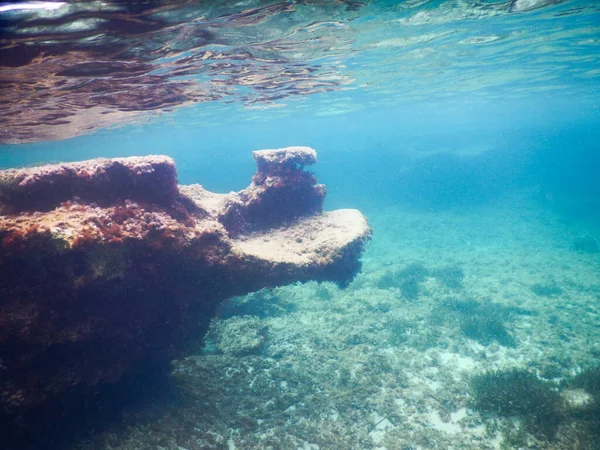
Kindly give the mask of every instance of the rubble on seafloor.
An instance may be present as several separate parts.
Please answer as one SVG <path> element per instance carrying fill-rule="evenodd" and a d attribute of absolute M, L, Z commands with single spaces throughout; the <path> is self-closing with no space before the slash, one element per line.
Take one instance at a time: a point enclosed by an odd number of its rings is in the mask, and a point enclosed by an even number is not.
<path fill-rule="evenodd" d="M 215 194 L 198 185 L 178 186 L 174 161 L 166 155 L 96 160 L 0 171 L 0 358 L 0 415 L 17 418 L 73 393 L 84 396 L 103 384 L 115 382 L 142 360 L 168 361 L 180 354 L 187 339 L 204 332 L 218 303 L 228 297 L 297 281 L 328 280 L 345 286 L 360 269 L 359 257 L 371 232 L 366 220 L 358 210 L 322 211 L 325 189 L 304 166 L 316 162 L 316 152 L 306 146 L 253 152 L 259 167 L 249 187 L 237 193 Z"/>

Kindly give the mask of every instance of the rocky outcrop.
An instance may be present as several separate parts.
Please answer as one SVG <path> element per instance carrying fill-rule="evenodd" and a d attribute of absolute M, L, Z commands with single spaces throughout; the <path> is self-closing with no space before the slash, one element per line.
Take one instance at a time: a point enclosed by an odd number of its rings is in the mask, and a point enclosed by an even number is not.
<path fill-rule="evenodd" d="M 359 270 L 359 258 L 370 232 L 366 220 L 357 210 L 322 211 L 325 190 L 303 166 L 316 162 L 316 153 L 307 147 L 254 152 L 259 167 L 249 187 L 241 192 L 215 195 L 198 185 L 177 186 L 174 160 L 163 156 L 97 160 L 0 171 L 0 406 L 4 414 L 18 416 L 72 392 L 86 394 L 99 386 L 119 379 L 139 362 L 148 359 L 166 362 L 180 354 L 187 340 L 204 332 L 217 304 L 227 297 L 296 281 L 327 280 L 346 285 Z"/>
<path fill-rule="evenodd" d="M 178 195 L 178 190 L 175 165 L 171 158 L 163 156 L 150 156 L 112 159 L 100 159 L 66 164 L 41 166 L 22 169 L 12 169 L 0 171 L 0 206 L 10 212 L 33 211 L 49 211 L 65 201 L 82 201 L 88 203 L 92 202 L 104 206 L 111 206 L 124 197 L 130 200 L 154 203 L 168 206 L 173 203 Z"/>
<path fill-rule="evenodd" d="M 316 163 L 316 152 L 312 149 L 304 147 L 290 147 L 285 149 L 254 151 L 253 155 L 257 163 L 258 168 L 249 187 L 242 191 L 228 198 L 228 203 L 221 216 L 221 220 L 227 228 L 230 233 L 237 234 L 263 229 L 277 227 L 286 222 L 294 222 L 300 217 L 321 213 L 326 192 L 324 185 L 318 184 L 313 174 L 302 169 L 306 166 Z"/>

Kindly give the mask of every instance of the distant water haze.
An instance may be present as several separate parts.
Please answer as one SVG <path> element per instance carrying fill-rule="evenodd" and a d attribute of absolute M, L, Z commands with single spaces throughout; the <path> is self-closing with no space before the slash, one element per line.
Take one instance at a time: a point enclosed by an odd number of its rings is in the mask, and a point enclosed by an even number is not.
<path fill-rule="evenodd" d="M 532 98 L 528 100 L 487 103 L 465 100 L 446 102 L 391 106 L 325 116 L 306 114 L 280 118 L 272 117 L 272 111 L 256 114 L 253 121 L 235 121 L 236 111 L 228 115 L 222 113 L 224 124 L 193 124 L 194 108 L 180 111 L 175 116 L 186 115 L 179 122 L 168 115 L 148 124 L 103 131 L 63 141 L 0 147 L 0 166 L 4 168 L 45 162 L 70 161 L 98 157 L 166 154 L 176 158 L 181 184 L 199 183 L 212 190 L 222 192 L 243 189 L 255 167 L 247 155 L 253 150 L 306 144 L 318 150 L 319 162 L 313 168 L 321 181 L 329 185 L 327 207 L 358 205 L 367 208 L 377 205 L 402 202 L 429 208 L 443 208 L 464 204 L 484 202 L 516 188 L 536 187 L 551 201 L 572 195 L 591 196 L 598 195 L 596 176 L 600 171 L 597 143 L 600 139 L 600 114 L 598 108 L 586 101 L 554 101 L 550 98 Z"/>

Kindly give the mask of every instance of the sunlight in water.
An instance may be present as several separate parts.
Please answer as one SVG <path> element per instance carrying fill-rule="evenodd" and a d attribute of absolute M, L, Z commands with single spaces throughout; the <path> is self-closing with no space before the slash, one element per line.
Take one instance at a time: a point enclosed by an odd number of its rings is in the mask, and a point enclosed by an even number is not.
<path fill-rule="evenodd" d="M 370 105 L 458 98 L 466 93 L 479 99 L 520 98 L 523 91 L 567 98 L 571 96 L 590 97 L 591 83 L 597 83 L 598 23 L 599 5 L 591 1 L 523 0 L 483 2 L 461 0 L 437 2 L 359 2 L 347 1 L 283 2 L 263 1 L 245 5 L 228 2 L 147 2 L 23 3 L 1 7 L 4 31 L 0 79 L 5 87 L 5 101 L 0 111 L 8 126 L 0 138 L 4 143 L 64 138 L 114 124 L 130 122 L 185 106 L 197 105 L 193 116 L 208 114 L 205 103 L 234 104 L 240 108 L 265 109 L 293 104 L 295 112 L 309 106 L 300 99 L 314 95 L 309 108 L 323 115 L 358 107 L 368 95 Z M 334 92 L 353 92 L 350 103 Z"/>

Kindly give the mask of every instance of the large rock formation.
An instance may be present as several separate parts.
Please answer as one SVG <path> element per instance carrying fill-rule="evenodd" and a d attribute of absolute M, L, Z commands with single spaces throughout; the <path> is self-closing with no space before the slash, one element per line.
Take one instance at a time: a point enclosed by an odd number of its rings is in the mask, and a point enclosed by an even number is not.
<path fill-rule="evenodd" d="M 0 171 L 0 404 L 3 414 L 19 416 L 72 392 L 87 393 L 104 384 L 118 380 L 137 363 L 149 358 L 165 362 L 179 354 L 187 339 L 203 333 L 218 302 L 230 296 L 301 280 L 329 280 L 344 285 L 359 271 L 359 257 L 370 232 L 365 218 L 356 210 L 321 211 L 326 190 L 303 167 L 316 161 L 315 151 L 301 146 L 253 153 L 259 168 L 248 188 L 238 193 L 214 194 L 197 185 L 178 186 L 174 161 L 164 156 L 107 159 Z"/>

